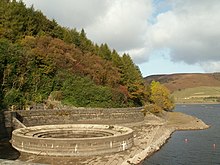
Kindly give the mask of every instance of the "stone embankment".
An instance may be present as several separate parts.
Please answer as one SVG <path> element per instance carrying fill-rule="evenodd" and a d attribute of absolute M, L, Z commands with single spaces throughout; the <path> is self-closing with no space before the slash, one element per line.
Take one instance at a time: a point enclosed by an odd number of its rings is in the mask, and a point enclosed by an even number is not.
<path fill-rule="evenodd" d="M 152 142 L 149 146 L 139 153 L 137 154 L 133 157 L 129 159 L 124 161 L 122 164 L 123 165 L 138 164 L 145 159 L 151 155 L 155 152 L 159 150 L 161 146 L 162 146 L 166 143 L 167 139 L 169 139 L 171 134 L 176 130 L 172 128 L 169 129 L 161 128 L 157 130 L 159 131 L 157 132 L 163 132 L 163 135 L 159 137 L 153 141 Z"/>

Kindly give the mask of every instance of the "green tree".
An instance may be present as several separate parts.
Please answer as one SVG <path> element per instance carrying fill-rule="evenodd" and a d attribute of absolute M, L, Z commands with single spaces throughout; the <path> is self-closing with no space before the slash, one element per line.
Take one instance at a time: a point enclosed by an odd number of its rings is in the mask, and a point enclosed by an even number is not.
<path fill-rule="evenodd" d="M 78 47 L 80 46 L 80 42 L 79 31 L 78 33 L 76 29 L 72 29 L 64 28 L 64 36 L 63 40 L 68 43 L 76 45 Z"/>
<path fill-rule="evenodd" d="M 124 54 L 122 57 L 122 66 L 121 70 L 122 74 L 122 84 L 125 84 L 129 86 L 131 84 L 138 82 L 143 82 L 143 79 L 141 73 L 139 69 L 134 63 L 131 58 L 128 54 Z"/>
<path fill-rule="evenodd" d="M 80 44 L 77 46 L 84 52 L 94 52 L 94 46 L 92 42 L 87 37 L 84 29 L 82 29 L 79 36 Z"/>
<path fill-rule="evenodd" d="M 117 55 L 114 55 L 115 60 L 115 64 L 119 65 L 120 70 L 121 74 L 121 85 L 126 86 L 127 86 L 128 92 L 129 92 L 129 96 L 128 100 L 131 102 L 131 106 L 143 106 L 143 105 L 146 100 L 145 101 L 146 95 L 146 90 L 143 82 L 143 78 L 139 69 L 133 62 L 131 58 L 128 54 L 124 54 L 121 59 L 121 62 L 118 58 Z"/>
<path fill-rule="evenodd" d="M 2 102 L 3 103 L 4 94 L 3 89 L 4 91 L 4 85 L 5 77 L 4 79 L 5 73 L 5 69 L 7 64 L 7 60 L 6 58 L 8 55 L 8 50 L 7 52 L 9 45 L 9 41 L 1 39 L 0 40 L 0 108 L 4 107 L 3 106 Z"/>
<path fill-rule="evenodd" d="M 120 68 L 120 73 L 123 66 L 122 58 L 120 56 L 115 49 L 114 51 L 113 49 L 111 56 L 112 61 L 115 67 L 116 66 L 119 70 Z"/>
<path fill-rule="evenodd" d="M 23 85 L 23 81 L 22 76 L 23 68 L 21 64 L 23 58 L 22 58 L 24 53 L 23 49 L 19 46 L 15 44 L 10 43 L 8 40 L 2 39 L 0 41 L 0 69 L 0 74 L 1 76 L 0 81 L 1 85 L 0 89 L 1 97 L 0 95 L 1 103 L 0 103 L 3 108 L 3 106 L 8 107 L 6 106 L 17 105 L 15 106 L 21 108 L 24 102 L 24 97 L 21 93 L 21 86 Z"/>
<path fill-rule="evenodd" d="M 98 54 L 99 56 L 106 60 L 111 60 L 111 51 L 106 43 L 105 44 L 101 44 L 99 49 Z"/>
<path fill-rule="evenodd" d="M 64 75 L 69 77 L 68 78 L 66 77 L 64 81 L 61 89 L 64 97 L 63 102 L 64 104 L 71 105 L 79 107 L 117 107 L 122 106 L 122 102 L 121 101 L 122 99 L 119 92 L 117 93 L 113 93 L 113 92 L 110 87 L 99 86 L 95 85 L 90 79 L 77 76 L 72 76 L 68 74 Z M 118 96 L 114 95 L 113 94 L 118 94 L 116 95 Z"/>

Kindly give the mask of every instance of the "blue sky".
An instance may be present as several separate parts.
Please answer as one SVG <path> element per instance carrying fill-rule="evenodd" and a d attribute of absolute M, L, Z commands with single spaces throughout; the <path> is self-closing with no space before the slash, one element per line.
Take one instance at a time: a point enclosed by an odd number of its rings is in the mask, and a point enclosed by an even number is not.
<path fill-rule="evenodd" d="M 29 6 L 33 4 L 35 8 L 41 10 L 48 18 L 56 20 L 59 24 L 63 26 L 80 30 L 84 28 L 89 38 L 97 44 L 106 43 L 113 49 L 116 49 L 120 54 L 129 53 L 133 60 L 140 68 L 143 76 L 155 74 L 185 73 L 192 72 L 220 72 L 220 66 L 220 4 L 220 0 L 61 0 L 22 0 Z"/>
<path fill-rule="evenodd" d="M 160 74 L 166 74 L 183 73 L 204 73 L 204 70 L 198 64 L 190 65 L 183 62 L 173 63 L 169 58 L 165 58 L 162 56 L 151 56 L 148 62 L 143 63 L 138 65 L 144 77 L 146 76 Z"/>

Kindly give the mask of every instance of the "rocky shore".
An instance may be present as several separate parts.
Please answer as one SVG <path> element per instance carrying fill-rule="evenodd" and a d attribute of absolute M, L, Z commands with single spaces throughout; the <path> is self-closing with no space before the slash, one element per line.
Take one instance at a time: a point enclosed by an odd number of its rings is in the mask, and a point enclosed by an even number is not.
<path fill-rule="evenodd" d="M 199 119 L 198 118 L 181 113 L 177 112 L 172 112 L 168 113 L 164 113 L 162 117 L 158 117 L 151 114 L 147 114 L 145 118 L 144 122 L 135 125 L 131 124 L 125 125 L 131 128 L 135 131 L 134 134 L 134 146 L 126 151 L 113 154 L 100 155 L 100 156 L 74 158 L 72 157 L 49 157 L 34 155 L 21 154 L 19 160 L 31 163 L 31 162 L 35 163 L 54 164 L 54 165 L 58 164 L 89 165 L 98 165 L 102 164 L 109 165 L 130 165 L 139 164 L 145 159 L 151 155 L 158 150 L 159 150 L 162 145 L 164 145 L 174 131 L 181 130 L 190 130 L 207 129 L 209 126 Z"/>

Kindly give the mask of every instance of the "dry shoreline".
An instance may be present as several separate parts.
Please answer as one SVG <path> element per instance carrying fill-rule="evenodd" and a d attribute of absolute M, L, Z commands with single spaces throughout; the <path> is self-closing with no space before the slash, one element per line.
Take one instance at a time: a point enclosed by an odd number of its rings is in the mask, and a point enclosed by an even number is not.
<path fill-rule="evenodd" d="M 147 114 L 144 121 L 138 124 L 132 124 L 124 125 L 133 129 L 135 137 L 134 138 L 134 145 L 132 148 L 125 151 L 112 154 L 101 155 L 90 157 L 72 158 L 74 157 L 46 157 L 35 155 L 27 155 L 25 154 L 20 156 L 19 160 L 30 163 L 40 163 L 58 165 L 62 164 L 85 165 L 98 165 L 102 164 L 109 165 L 132 165 L 139 164 L 144 161 L 147 157 L 151 156 L 154 152 L 158 151 L 167 141 L 171 136 L 174 131 L 181 130 L 197 130 L 206 129 L 210 126 L 207 125 L 201 120 L 195 117 L 178 112 L 170 112 L 168 113 L 164 113 L 163 117 L 158 117 L 151 114 Z"/>
<path fill-rule="evenodd" d="M 220 104 L 220 102 L 182 102 L 184 103 L 178 102 L 180 103 L 175 103 L 175 105 L 211 105 Z"/>
<path fill-rule="evenodd" d="M 167 113 L 165 118 L 167 119 L 161 128 L 160 127 L 161 133 L 155 136 L 155 138 L 156 140 L 151 143 L 147 148 L 132 158 L 123 162 L 122 165 L 137 164 L 141 163 L 144 159 L 146 159 L 161 148 L 167 141 L 175 131 L 182 130 L 200 130 L 207 129 L 210 127 L 207 125 L 201 120 L 195 117 L 178 112 L 173 112 L 171 113 Z"/>

